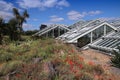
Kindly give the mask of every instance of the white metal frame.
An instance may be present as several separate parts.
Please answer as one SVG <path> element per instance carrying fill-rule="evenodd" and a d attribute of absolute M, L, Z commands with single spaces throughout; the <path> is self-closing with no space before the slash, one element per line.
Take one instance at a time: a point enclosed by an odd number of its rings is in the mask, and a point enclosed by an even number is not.
<path fill-rule="evenodd" d="M 117 28 L 115 28 L 115 27 L 111 25 L 106 22 L 105 22 L 101 24 L 92 29 L 88 31 L 83 34 L 76 37 L 71 40 L 67 41 L 67 43 L 71 43 L 83 36 L 90 33 L 91 32 L 98 28 L 102 26 L 107 25 L 115 30 L 117 30 Z"/>

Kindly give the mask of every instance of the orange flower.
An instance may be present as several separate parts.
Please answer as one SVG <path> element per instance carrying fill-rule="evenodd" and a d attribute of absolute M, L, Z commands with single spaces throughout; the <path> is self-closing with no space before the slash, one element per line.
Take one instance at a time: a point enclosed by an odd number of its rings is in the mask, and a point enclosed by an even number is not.
<path fill-rule="evenodd" d="M 82 61 L 84 61 L 84 58 L 80 56 L 79 55 L 79 60 Z"/>
<path fill-rule="evenodd" d="M 72 70 L 73 73 L 77 73 L 77 70 Z"/>
<path fill-rule="evenodd" d="M 83 67 L 82 63 L 81 65 L 80 63 L 79 68 L 82 69 Z"/>
<path fill-rule="evenodd" d="M 82 77 L 82 74 L 76 73 L 75 77 L 78 78 L 77 80 L 81 77 Z"/>
<path fill-rule="evenodd" d="M 73 69 L 73 65 L 71 65 L 70 67 L 71 71 Z"/>
<path fill-rule="evenodd" d="M 92 66 L 95 64 L 91 61 L 89 61 L 88 64 Z"/>
<path fill-rule="evenodd" d="M 71 53 L 74 53 L 75 52 L 73 48 L 71 51 Z"/>
<path fill-rule="evenodd" d="M 95 79 L 99 79 L 101 77 L 97 75 L 94 76 Z"/>
<path fill-rule="evenodd" d="M 67 55 L 67 59 L 66 57 L 65 62 L 68 62 L 69 61 L 69 57 Z"/>
<path fill-rule="evenodd" d="M 19 74 L 14 75 L 19 78 L 22 76 Z"/>
<path fill-rule="evenodd" d="M 73 65 L 73 61 L 71 60 L 70 60 L 67 62 L 71 65 Z"/>

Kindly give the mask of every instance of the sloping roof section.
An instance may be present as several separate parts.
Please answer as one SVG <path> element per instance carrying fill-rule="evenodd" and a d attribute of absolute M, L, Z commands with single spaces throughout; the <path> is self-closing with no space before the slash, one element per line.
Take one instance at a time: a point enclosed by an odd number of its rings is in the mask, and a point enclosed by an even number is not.
<path fill-rule="evenodd" d="M 114 26 L 119 29 L 120 32 L 120 20 L 114 20 L 112 21 L 108 21 L 108 23 Z"/>
<path fill-rule="evenodd" d="M 97 41 L 91 44 L 89 44 L 89 47 L 95 49 L 100 50 L 106 52 L 112 52 L 114 50 L 118 51 L 118 46 L 120 46 L 120 31 L 115 32 L 115 31 L 103 37 Z"/>
<path fill-rule="evenodd" d="M 78 28 L 76 29 L 81 28 L 81 26 L 83 26 L 88 23 L 92 21 L 93 20 L 88 20 L 90 21 L 79 21 L 73 24 L 68 27 L 69 29 Z"/>
<path fill-rule="evenodd" d="M 80 27 L 82 28 L 77 28 L 79 29 L 75 28 L 71 29 L 71 30 L 64 34 L 58 37 L 58 39 L 60 39 L 68 43 L 72 43 L 76 42 L 76 40 L 85 35 L 89 33 L 102 26 L 106 25 L 110 27 L 115 30 L 117 30 L 117 28 L 106 22 L 102 20 L 96 19 L 98 20 L 93 20 L 87 23 L 82 26 Z M 79 25 L 78 24 L 78 26 L 79 26 Z"/>
<path fill-rule="evenodd" d="M 62 28 L 69 31 L 71 29 L 67 28 L 67 25 L 59 24 L 53 24 L 49 25 L 45 28 L 41 30 L 32 36 L 37 36 L 35 35 L 40 36 L 47 33 L 48 32 L 58 27 L 61 28 Z"/>

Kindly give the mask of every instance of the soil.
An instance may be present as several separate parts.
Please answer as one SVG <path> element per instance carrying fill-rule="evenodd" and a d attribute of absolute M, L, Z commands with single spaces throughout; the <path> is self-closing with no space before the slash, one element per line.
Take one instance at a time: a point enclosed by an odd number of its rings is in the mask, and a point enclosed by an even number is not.
<path fill-rule="evenodd" d="M 116 68 L 111 66 L 110 59 L 111 56 L 108 55 L 102 52 L 96 50 L 90 49 L 86 49 L 88 50 L 84 50 L 80 51 L 83 53 L 81 55 L 84 59 L 85 57 L 85 62 L 91 61 L 95 63 L 96 64 L 102 65 L 106 72 L 111 74 L 116 77 L 117 77 L 118 80 L 120 80 L 120 69 Z"/>

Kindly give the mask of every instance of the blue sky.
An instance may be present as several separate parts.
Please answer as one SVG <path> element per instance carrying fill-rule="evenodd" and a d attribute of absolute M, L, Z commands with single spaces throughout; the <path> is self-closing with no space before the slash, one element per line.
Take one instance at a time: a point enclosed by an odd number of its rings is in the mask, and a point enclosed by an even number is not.
<path fill-rule="evenodd" d="M 30 17 L 31 18 L 27 19 L 27 23 L 24 23 L 23 28 L 24 26 L 24 30 L 28 30 L 39 29 L 39 26 L 42 24 L 52 24 L 54 23 L 59 24 L 63 24 L 70 25 L 77 21 L 82 20 L 89 20 L 98 18 L 102 18 L 107 20 L 115 18 L 120 18 L 120 0 L 0 0 L 0 16 L 1 16 L 6 20 L 8 20 L 13 17 L 12 10 L 13 6 L 14 7 L 18 8 L 21 13 L 26 9 L 30 15 Z"/>

